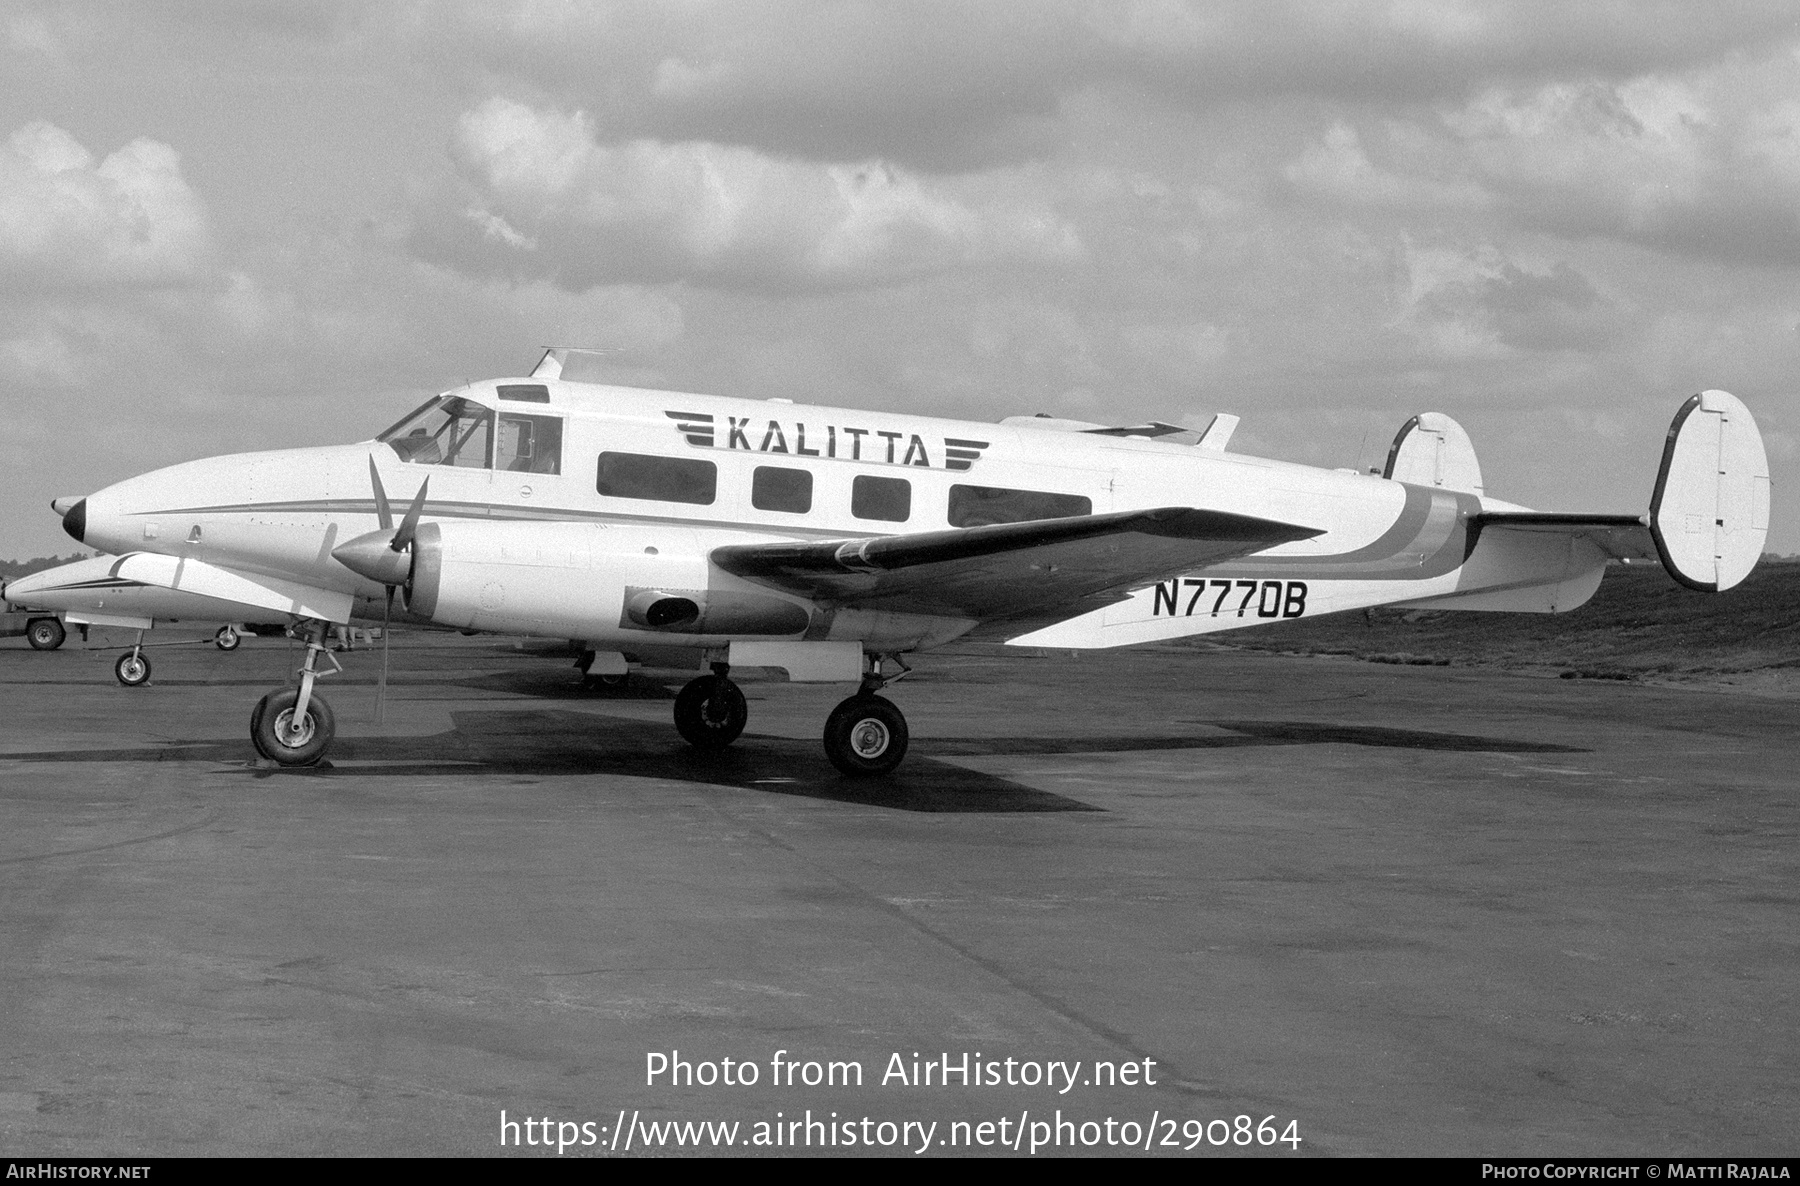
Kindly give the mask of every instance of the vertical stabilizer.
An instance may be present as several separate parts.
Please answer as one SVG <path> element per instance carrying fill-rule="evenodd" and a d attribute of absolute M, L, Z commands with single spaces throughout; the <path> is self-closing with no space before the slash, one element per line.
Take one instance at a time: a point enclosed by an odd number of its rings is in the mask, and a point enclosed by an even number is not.
<path fill-rule="evenodd" d="M 530 373 L 529 377 L 551 380 L 559 379 L 563 370 L 564 360 L 567 352 L 565 348 L 546 348 L 543 356 Z"/>
<path fill-rule="evenodd" d="M 1760 433 L 1746 405 L 1724 391 L 1710 390 L 1691 397 L 1679 409 L 1670 427 L 1651 504 L 1651 531 L 1665 568 L 1680 583 L 1704 591 L 1721 591 L 1742 582 L 1760 558 L 1767 535 L 1770 498 L 1769 466 Z"/>
<path fill-rule="evenodd" d="M 1402 426 L 1391 447 L 1383 477 L 1411 484 L 1482 495 L 1484 491 L 1481 471 L 1472 442 L 1464 429 L 1448 415 L 1427 412 L 1414 417 Z"/>

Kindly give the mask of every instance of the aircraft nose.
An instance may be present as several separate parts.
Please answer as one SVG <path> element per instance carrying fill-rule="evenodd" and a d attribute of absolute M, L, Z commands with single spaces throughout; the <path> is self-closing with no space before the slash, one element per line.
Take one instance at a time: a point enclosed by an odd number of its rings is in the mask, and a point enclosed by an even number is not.
<path fill-rule="evenodd" d="M 85 542 L 85 535 L 87 527 L 87 499 L 83 497 L 62 513 L 64 531 L 78 542 Z"/>

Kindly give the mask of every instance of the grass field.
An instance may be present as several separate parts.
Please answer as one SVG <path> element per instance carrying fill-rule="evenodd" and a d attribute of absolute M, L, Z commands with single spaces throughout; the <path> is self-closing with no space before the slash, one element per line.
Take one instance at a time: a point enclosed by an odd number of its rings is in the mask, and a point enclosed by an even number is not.
<path fill-rule="evenodd" d="M 1590 602 L 1571 613 L 1551 615 L 1391 610 L 1333 615 L 1300 623 L 1222 636 L 1227 646 L 1284 653 L 1347 656 L 1375 662 L 1433 665 L 1460 665 L 1552 671 L 1568 678 L 1710 680 L 1778 689 L 1789 685 L 1800 690 L 1800 563 L 1761 564 L 1742 585 L 1722 595 L 1699 594 L 1677 585 L 1657 566 L 1613 567 Z"/>

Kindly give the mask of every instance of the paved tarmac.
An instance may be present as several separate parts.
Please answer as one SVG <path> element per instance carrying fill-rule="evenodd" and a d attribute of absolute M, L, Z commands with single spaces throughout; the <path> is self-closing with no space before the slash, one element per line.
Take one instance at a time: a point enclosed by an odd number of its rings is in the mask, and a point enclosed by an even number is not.
<path fill-rule="evenodd" d="M 251 707 L 295 662 L 284 641 L 156 649 L 150 687 L 117 687 L 109 653 L 0 646 L 0 1145 L 6 1155 L 497 1154 L 558 1156 L 676 1145 L 667 1121 L 738 1121 L 737 1151 L 755 1139 L 975 1151 L 1114 1152 L 1127 1136 L 1154 1153 L 1236 1154 L 1793 1155 L 1800 1146 L 1800 941 L 1796 850 L 1800 701 L 1314 659 L 1158 650 L 1039 658 L 977 647 L 920 657 L 918 675 L 891 690 L 915 733 L 907 765 L 887 783 L 842 780 L 824 761 L 817 734 L 842 689 L 748 681 L 750 733 L 715 761 L 683 747 L 668 720 L 675 677 L 584 695 L 566 658 L 536 657 L 503 640 L 413 634 L 396 642 L 385 729 L 373 723 L 375 654 L 356 653 L 326 689 L 341 726 L 329 771 L 259 770 L 245 730 Z M 648 1063 L 677 1051 L 698 1080 L 755 1065 L 755 1085 L 646 1083 Z M 992 1069 L 998 1085 L 912 1084 L 914 1055 Z M 794 1078 L 859 1063 L 862 1086 L 775 1082 L 784 1050 Z M 1127 1069 L 1130 1085 L 1094 1086 L 1096 1061 Z"/>

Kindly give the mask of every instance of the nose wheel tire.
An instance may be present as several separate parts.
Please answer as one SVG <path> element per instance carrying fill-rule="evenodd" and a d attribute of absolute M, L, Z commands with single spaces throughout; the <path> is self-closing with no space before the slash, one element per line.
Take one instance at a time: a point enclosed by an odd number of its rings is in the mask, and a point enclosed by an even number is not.
<path fill-rule="evenodd" d="M 136 652 L 126 652 L 115 664 L 115 675 L 119 683 L 126 687 L 137 687 L 147 683 L 151 674 L 151 664 L 147 658 Z"/>
<path fill-rule="evenodd" d="M 54 650 L 61 646 L 66 637 L 66 632 L 61 622 L 54 618 L 42 618 L 31 621 L 28 625 L 27 632 L 28 642 L 33 649 L 44 650 Z"/>
<path fill-rule="evenodd" d="M 217 648 L 222 651 L 231 651 L 237 649 L 241 642 L 241 635 L 228 624 L 220 628 L 215 634 L 214 643 Z"/>
<path fill-rule="evenodd" d="M 873 695 L 858 695 L 841 702 L 828 717 L 823 736 L 824 748 L 831 763 L 844 774 L 858 777 L 884 775 L 896 769 L 904 757 L 910 737 L 902 711 L 885 698 Z"/>
<path fill-rule="evenodd" d="M 309 699 L 305 719 L 296 725 L 293 711 L 298 699 L 298 689 L 284 688 L 266 695 L 258 702 L 251 716 L 251 738 L 258 752 L 263 756 L 283 766 L 305 766 L 317 763 L 324 755 L 335 734 L 334 716 L 328 704 L 315 692 Z"/>
<path fill-rule="evenodd" d="M 674 718 L 677 730 L 686 741 L 702 750 L 720 750 L 727 746 L 741 734 L 747 722 L 747 703 L 740 689 L 728 678 L 709 674 L 690 681 L 677 696 L 674 708 Z"/>

